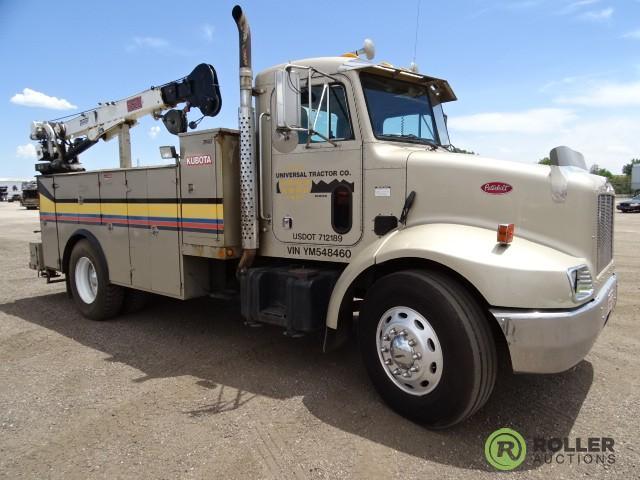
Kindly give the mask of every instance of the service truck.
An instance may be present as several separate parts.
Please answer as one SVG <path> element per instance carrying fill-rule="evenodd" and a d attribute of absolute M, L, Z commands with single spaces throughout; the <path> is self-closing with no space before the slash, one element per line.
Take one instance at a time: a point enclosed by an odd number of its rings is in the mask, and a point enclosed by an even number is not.
<path fill-rule="evenodd" d="M 37 182 L 33 181 L 23 182 L 22 185 L 21 206 L 25 207 L 28 210 L 39 209 L 39 195 L 37 186 Z"/>
<path fill-rule="evenodd" d="M 631 190 L 636 196 L 640 191 L 640 164 L 633 164 L 632 166 L 631 179 Z"/>
<path fill-rule="evenodd" d="M 457 99 L 448 81 L 373 60 L 373 43 L 345 55 L 303 59 L 274 66 L 253 77 L 249 23 L 238 5 L 231 12 L 239 30 L 239 127 L 187 132 L 198 124 L 186 115 L 197 108 L 203 116 L 215 116 L 221 108 L 221 95 L 214 66 L 202 63 L 188 76 L 59 121 L 33 122 L 30 137 L 38 142 L 41 242 L 31 245 L 31 266 L 49 281 L 64 281 L 79 311 L 89 319 L 105 320 L 140 304 L 141 291 L 185 300 L 205 296 L 237 300 L 246 325 L 278 325 L 289 335 L 319 334 L 326 350 L 338 347 L 359 349 L 370 378 L 383 399 L 398 412 L 435 429 L 461 422 L 482 407 L 492 392 L 499 363 L 515 372 L 550 373 L 569 370 L 586 356 L 615 306 L 617 286 L 613 260 L 614 191 L 603 177 L 588 174 L 583 156 L 564 146 L 551 150 L 552 166 L 503 161 L 458 153 L 451 147 L 443 105 Z M 132 169 L 129 131 L 143 115 L 152 115 L 179 137 L 179 148 L 160 147 L 161 155 L 172 164 Z M 77 156 L 100 140 L 119 139 L 120 168 L 85 172 Z"/>

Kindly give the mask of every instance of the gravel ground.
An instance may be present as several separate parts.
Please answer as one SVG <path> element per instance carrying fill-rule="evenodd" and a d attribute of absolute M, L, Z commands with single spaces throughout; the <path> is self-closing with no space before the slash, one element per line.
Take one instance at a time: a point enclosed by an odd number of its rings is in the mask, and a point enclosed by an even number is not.
<path fill-rule="evenodd" d="M 369 383 L 355 347 L 324 355 L 314 338 L 290 339 L 274 328 L 244 328 L 236 307 L 210 300 L 183 302 L 159 298 L 144 312 L 101 323 L 85 320 L 76 313 L 61 284 L 47 285 L 28 269 L 28 241 L 37 240 L 38 214 L 15 205 L 0 202 L 0 478 L 296 478 L 495 478 L 496 471 L 486 463 L 483 452 L 484 439 L 495 429 L 509 425 L 527 437 L 614 437 L 615 464 L 539 463 L 529 457 L 511 476 L 523 478 L 637 478 L 640 470 L 640 369 L 637 355 L 640 342 L 638 289 L 640 285 L 640 215 L 616 214 L 616 256 L 620 281 L 619 299 L 616 312 L 586 359 L 567 373 L 545 376 L 501 376 L 490 402 L 470 420 L 448 431 L 431 432 L 398 416 L 383 405 Z"/>

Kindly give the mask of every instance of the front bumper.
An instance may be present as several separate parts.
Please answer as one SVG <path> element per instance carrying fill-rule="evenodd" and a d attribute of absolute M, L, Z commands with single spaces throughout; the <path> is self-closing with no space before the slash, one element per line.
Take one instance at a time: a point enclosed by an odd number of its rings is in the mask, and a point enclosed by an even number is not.
<path fill-rule="evenodd" d="M 534 311 L 518 309 L 491 309 L 503 332 L 507 341 L 510 353 L 513 371 L 519 373 L 555 373 L 565 371 L 578 363 L 586 356 L 609 317 L 617 301 L 617 279 L 614 273 L 604 284 L 593 300 L 575 309 L 570 310 Z"/>

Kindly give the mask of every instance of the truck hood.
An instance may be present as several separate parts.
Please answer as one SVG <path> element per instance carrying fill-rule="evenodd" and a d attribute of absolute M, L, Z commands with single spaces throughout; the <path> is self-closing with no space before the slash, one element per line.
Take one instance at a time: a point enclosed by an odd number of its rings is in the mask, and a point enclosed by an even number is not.
<path fill-rule="evenodd" d="M 598 273 L 595 266 L 597 251 L 595 237 L 598 213 L 598 195 L 605 191 L 606 179 L 574 167 L 552 167 L 543 165 L 504 161 L 472 155 L 427 151 L 423 149 L 410 152 L 407 157 L 407 194 L 412 191 L 416 192 L 414 204 L 408 216 L 407 226 L 429 223 L 449 223 L 471 225 L 496 230 L 499 224 L 514 223 L 516 239 L 520 237 L 551 247 L 570 255 L 584 259 L 594 274 Z"/>

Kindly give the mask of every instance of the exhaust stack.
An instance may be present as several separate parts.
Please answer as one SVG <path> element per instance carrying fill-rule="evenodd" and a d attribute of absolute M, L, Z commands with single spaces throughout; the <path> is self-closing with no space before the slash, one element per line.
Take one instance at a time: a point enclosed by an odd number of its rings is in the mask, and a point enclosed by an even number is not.
<path fill-rule="evenodd" d="M 236 5 L 232 11 L 233 18 L 237 25 L 239 36 L 239 69 L 240 91 L 240 105 L 238 114 L 240 135 L 240 181 L 241 221 L 243 255 L 238 266 L 238 272 L 241 273 L 251 266 L 258 247 L 258 224 L 256 204 L 257 190 L 256 182 L 255 141 L 254 113 L 252 105 L 253 77 L 251 66 L 251 36 L 248 21 L 240 6 Z"/>

